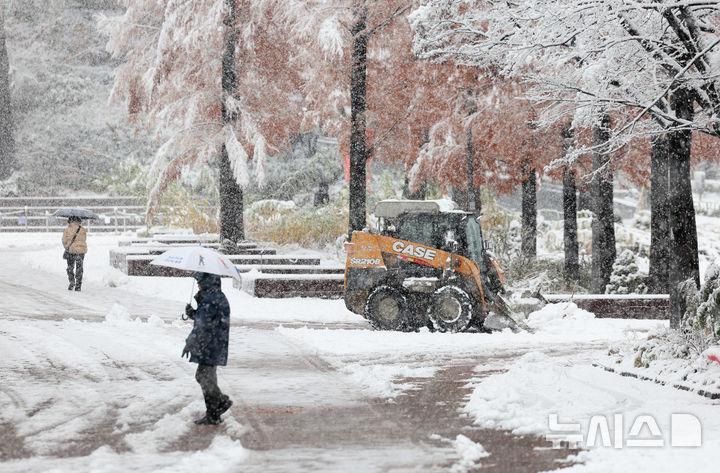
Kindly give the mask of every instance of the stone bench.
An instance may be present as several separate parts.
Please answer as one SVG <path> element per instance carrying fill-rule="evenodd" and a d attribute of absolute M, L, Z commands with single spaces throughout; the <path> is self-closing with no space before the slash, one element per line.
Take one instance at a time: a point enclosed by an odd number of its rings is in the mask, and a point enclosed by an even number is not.
<path fill-rule="evenodd" d="M 656 319 L 665 320 L 669 319 L 669 296 L 665 294 L 643 295 L 634 294 L 626 295 L 598 294 L 575 294 L 571 300 L 571 295 L 544 295 L 548 302 L 555 303 L 564 302 L 570 300 L 582 309 L 595 314 L 597 318 L 650 319 Z"/>

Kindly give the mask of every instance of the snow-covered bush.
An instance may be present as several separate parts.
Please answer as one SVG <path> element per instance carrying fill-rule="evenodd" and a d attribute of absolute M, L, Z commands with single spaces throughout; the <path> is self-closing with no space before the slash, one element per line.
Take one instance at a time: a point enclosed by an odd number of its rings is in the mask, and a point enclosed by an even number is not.
<path fill-rule="evenodd" d="M 606 293 L 611 294 L 630 294 L 632 293 L 643 294 L 647 293 L 646 276 L 641 273 L 636 262 L 636 256 L 631 250 L 625 249 L 614 262 L 610 282 L 606 287 Z"/>
<path fill-rule="evenodd" d="M 686 307 L 681 330 L 688 344 L 698 353 L 705 351 L 710 346 L 720 342 L 720 267 L 716 261 L 707 270 L 704 283 L 699 291 L 694 289 L 694 283 L 686 291 Z"/>
<path fill-rule="evenodd" d="M 296 207 L 292 201 L 283 202 L 277 201 L 264 201 L 252 205 L 245 211 L 244 220 L 246 235 L 251 238 L 283 244 L 297 244 L 306 248 L 324 249 L 328 245 L 334 245 L 339 236 L 347 234 L 348 206 L 348 195 L 346 190 L 333 198 L 328 205 L 316 207 Z"/>
<path fill-rule="evenodd" d="M 649 368 L 653 362 L 676 359 L 687 359 L 691 357 L 691 351 L 684 337 L 676 331 L 671 330 L 654 334 L 650 336 L 644 341 L 635 347 L 635 353 L 634 366 L 637 368 Z"/>
<path fill-rule="evenodd" d="M 504 270 L 508 289 L 534 292 L 538 290 L 542 293 L 587 292 L 584 288 L 589 286 L 589 259 L 583 257 L 587 252 L 582 237 L 591 230 L 578 230 L 580 243 L 580 268 L 581 278 L 580 285 L 569 284 L 564 275 L 564 261 L 562 257 L 562 241 L 562 231 L 556 223 L 540 218 L 538 220 L 537 233 L 540 248 L 559 257 L 541 256 L 529 259 L 522 256 L 521 249 L 521 232 L 520 213 L 505 209 L 491 201 L 484 205 L 481 222 L 485 238 L 490 244 L 491 252 L 496 260 Z M 582 224 L 590 225 L 590 214 L 583 220 L 578 222 L 579 229 Z"/>
<path fill-rule="evenodd" d="M 291 136 L 289 140 L 290 146 L 276 154 L 267 158 L 264 166 L 262 180 L 253 169 L 253 178 L 245 190 L 247 197 L 250 202 L 269 199 L 292 200 L 299 204 L 312 203 L 314 194 L 320 184 L 330 185 L 342 179 L 343 175 L 342 161 L 338 154 L 337 145 L 333 144 L 326 144 L 317 133 L 309 132 Z"/>
<path fill-rule="evenodd" d="M 634 218 L 632 222 L 632 226 L 639 229 L 646 230 L 650 230 L 651 220 L 651 215 L 650 211 L 644 210 L 635 212 Z"/>
<path fill-rule="evenodd" d="M 484 205 L 481 220 L 484 238 L 490 243 L 493 254 L 500 264 L 507 267 L 512 261 L 517 259 L 521 249 L 521 228 L 520 219 L 517 213 L 504 209 L 492 202 Z"/>
<path fill-rule="evenodd" d="M 196 187 L 177 181 L 170 184 L 161 199 L 161 205 L 148 224 L 157 225 L 164 225 L 179 228 L 191 228 L 195 234 L 210 233 L 219 233 L 220 222 L 217 208 L 218 196 L 216 187 Z"/>

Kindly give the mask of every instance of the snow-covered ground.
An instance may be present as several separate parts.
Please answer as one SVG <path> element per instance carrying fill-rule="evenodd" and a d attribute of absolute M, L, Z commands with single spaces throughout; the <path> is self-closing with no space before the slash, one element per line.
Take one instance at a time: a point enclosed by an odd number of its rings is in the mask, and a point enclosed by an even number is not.
<path fill-rule="evenodd" d="M 605 359 L 610 348 L 643 340 L 651 332 L 667 325 L 660 321 L 599 319 L 571 304 L 553 304 L 531 315 L 528 321 L 536 333 L 455 334 L 378 332 L 345 308 L 341 300 L 295 299 L 256 299 L 222 282 L 233 309 L 229 366 L 219 369 L 220 386 L 236 401 L 221 427 L 200 429 L 191 423 L 204 409 L 191 365 L 179 357 L 190 324 L 178 319 L 194 288 L 191 278 L 128 277 L 109 267 L 108 254 L 120 237 L 116 235 L 90 234 L 83 292 L 67 292 L 59 234 L 0 234 L 0 288 L 5 293 L 0 311 L 0 432 L 0 472 L 171 471 L 466 471 L 500 462 L 495 447 L 471 441 L 473 430 L 459 430 L 442 446 L 433 427 L 419 441 L 403 430 L 363 437 L 363 429 L 372 428 L 378 400 L 384 402 L 385 416 L 449 367 L 470 366 L 467 377 L 460 379 L 469 396 L 436 401 L 457 403 L 457 419 L 478 429 L 497 428 L 523 435 L 555 435 L 550 422 L 554 414 L 561 424 L 580 424 L 576 431 L 587 439 L 588 426 L 601 417 L 607 420 L 613 445 L 590 447 L 572 459 L 582 462 L 571 466 L 574 471 L 708 471 L 720 461 L 720 403 L 669 387 L 610 373 L 591 365 Z M 702 425 L 702 447 L 671 447 L 671 414 L 692 414 Z M 633 423 L 643 415 L 651 416 L 661 433 L 664 447 L 636 447 L 628 440 L 653 438 L 648 427 L 632 436 Z M 355 430 L 357 438 L 337 439 Z M 616 414 L 624 423 L 615 430 Z M 615 449 L 618 432 L 623 439 Z"/>

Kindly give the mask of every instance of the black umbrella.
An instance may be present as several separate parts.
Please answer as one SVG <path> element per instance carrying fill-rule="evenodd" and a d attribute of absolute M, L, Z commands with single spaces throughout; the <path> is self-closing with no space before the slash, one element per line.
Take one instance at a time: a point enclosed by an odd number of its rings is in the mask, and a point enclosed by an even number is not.
<path fill-rule="evenodd" d="M 82 219 L 97 219 L 100 217 L 91 211 L 81 208 L 73 207 L 75 208 L 63 208 L 58 210 L 53 213 L 53 216 L 60 217 L 78 217 Z"/>

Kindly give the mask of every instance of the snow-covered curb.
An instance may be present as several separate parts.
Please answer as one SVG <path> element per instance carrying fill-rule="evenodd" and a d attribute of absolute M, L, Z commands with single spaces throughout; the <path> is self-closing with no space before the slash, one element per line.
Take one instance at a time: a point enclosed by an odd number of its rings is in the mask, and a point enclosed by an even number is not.
<path fill-rule="evenodd" d="M 550 356 L 537 352 L 530 352 L 507 365 L 507 371 L 487 376 L 472 384 L 473 391 L 464 409 L 479 427 L 508 430 L 517 435 L 539 435 L 551 440 L 572 441 L 585 450 L 567 459 L 579 463 L 568 468 L 572 471 L 713 471 L 720 459 L 720 439 L 715 435 L 720 429 L 720 419 L 716 402 L 696 395 L 628 377 L 623 377 L 592 366 L 593 359 L 584 354 L 573 356 Z M 673 418 L 677 414 L 693 417 L 700 426 L 701 449 L 673 446 Z M 631 441 L 651 439 L 663 442 L 653 448 L 635 446 Z M 648 430 L 647 424 L 638 423 L 648 419 L 652 421 L 660 435 Z M 640 429 L 633 434 L 633 429 L 639 425 Z M 486 368 L 479 366 L 478 372 Z"/>
<path fill-rule="evenodd" d="M 720 399 L 720 390 L 707 390 L 691 384 L 677 382 L 666 379 L 662 379 L 658 377 L 651 377 L 643 374 L 643 369 L 618 369 L 596 362 L 592 366 L 626 377 L 632 377 L 640 380 L 653 382 L 665 386 L 670 386 L 679 390 L 692 392 L 704 397 L 712 399 Z"/>

